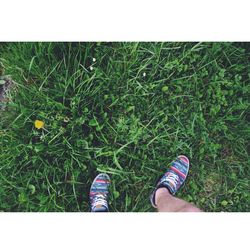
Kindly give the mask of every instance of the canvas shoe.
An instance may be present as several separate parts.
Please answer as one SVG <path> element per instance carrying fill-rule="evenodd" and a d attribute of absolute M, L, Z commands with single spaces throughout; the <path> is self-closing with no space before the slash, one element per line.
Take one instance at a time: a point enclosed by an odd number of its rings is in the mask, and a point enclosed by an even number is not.
<path fill-rule="evenodd" d="M 91 212 L 107 212 L 109 211 L 108 206 L 109 186 L 111 182 L 109 177 L 107 174 L 103 173 L 99 174 L 98 174 L 94 180 L 91 186 L 89 196 L 90 200 Z"/>
<path fill-rule="evenodd" d="M 189 160 L 186 156 L 182 155 L 180 155 L 171 163 L 169 168 L 163 176 L 161 177 L 156 186 L 150 197 L 150 200 L 153 207 L 157 208 L 155 201 L 155 194 L 158 189 L 163 187 L 167 188 L 170 193 L 170 194 L 175 195 L 175 194 L 183 184 L 185 182 L 189 169 L 190 163 L 189 165 Z"/>

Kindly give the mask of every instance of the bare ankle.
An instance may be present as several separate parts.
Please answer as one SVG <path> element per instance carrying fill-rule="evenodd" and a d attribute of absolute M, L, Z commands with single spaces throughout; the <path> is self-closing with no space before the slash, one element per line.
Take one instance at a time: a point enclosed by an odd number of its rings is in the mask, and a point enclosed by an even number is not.
<path fill-rule="evenodd" d="M 155 203 L 157 206 L 159 202 L 162 198 L 166 199 L 168 196 L 172 196 L 171 195 L 167 188 L 163 187 L 158 189 L 157 189 L 155 193 Z"/>
<path fill-rule="evenodd" d="M 186 205 L 179 209 L 178 211 L 181 212 L 203 212 L 198 208 L 196 207 L 191 204 L 186 204 Z"/>

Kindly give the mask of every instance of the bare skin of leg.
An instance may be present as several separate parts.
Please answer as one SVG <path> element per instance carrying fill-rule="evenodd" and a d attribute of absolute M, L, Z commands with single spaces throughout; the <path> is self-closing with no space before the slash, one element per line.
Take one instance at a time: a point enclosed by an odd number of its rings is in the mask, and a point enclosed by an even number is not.
<path fill-rule="evenodd" d="M 156 191 L 155 196 L 155 202 L 157 206 L 158 212 L 202 212 L 200 209 L 185 201 L 177 198 L 170 194 L 167 188 L 160 188 Z"/>

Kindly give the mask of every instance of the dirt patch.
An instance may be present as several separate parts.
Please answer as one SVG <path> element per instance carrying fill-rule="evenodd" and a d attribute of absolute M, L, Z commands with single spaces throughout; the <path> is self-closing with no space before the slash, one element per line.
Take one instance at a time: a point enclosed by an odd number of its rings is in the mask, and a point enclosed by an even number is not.
<path fill-rule="evenodd" d="M 214 173 L 210 173 L 212 174 L 208 175 L 205 181 L 204 186 L 204 192 L 205 192 L 207 197 L 209 196 L 213 196 L 219 193 L 221 187 L 222 181 L 222 180 L 219 174 Z"/>

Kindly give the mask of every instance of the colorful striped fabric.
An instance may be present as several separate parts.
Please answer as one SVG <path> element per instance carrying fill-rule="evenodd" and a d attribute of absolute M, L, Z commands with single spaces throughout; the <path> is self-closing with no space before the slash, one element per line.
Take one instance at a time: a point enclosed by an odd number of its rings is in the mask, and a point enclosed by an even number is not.
<path fill-rule="evenodd" d="M 97 175 L 92 184 L 90 190 L 89 196 L 90 200 L 91 212 L 107 212 L 109 211 L 108 206 L 108 200 L 109 190 L 108 190 L 110 183 L 110 179 L 108 175 L 103 173 L 102 173 L 98 175 Z"/>
<path fill-rule="evenodd" d="M 186 156 L 182 155 L 179 155 L 176 160 L 171 163 L 171 165 L 167 171 L 160 179 L 156 186 L 156 187 L 150 197 L 150 199 L 152 206 L 156 208 L 157 207 L 155 203 L 155 193 L 157 189 L 163 187 L 167 188 L 172 195 L 174 195 L 185 181 L 189 170 L 189 160 Z"/>

